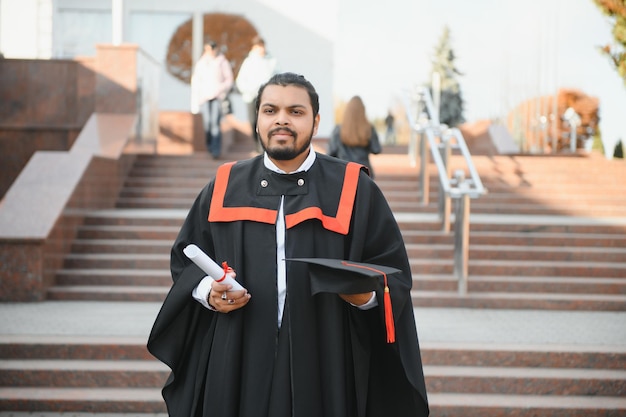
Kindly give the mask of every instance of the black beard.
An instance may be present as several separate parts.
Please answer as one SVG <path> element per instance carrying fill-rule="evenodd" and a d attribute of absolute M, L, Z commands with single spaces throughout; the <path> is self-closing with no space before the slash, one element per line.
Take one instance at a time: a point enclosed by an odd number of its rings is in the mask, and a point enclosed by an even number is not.
<path fill-rule="evenodd" d="M 312 128 L 307 141 L 299 148 L 290 148 L 268 149 L 268 148 L 263 140 L 260 140 L 262 146 L 265 151 L 269 157 L 273 159 L 282 161 L 295 159 L 298 156 L 307 150 L 310 146 L 312 138 L 313 132 L 313 128 Z M 294 144 L 297 140 L 297 133 L 289 129 L 279 128 L 268 132 L 268 136 L 271 136 L 274 131 L 284 130 L 288 130 L 292 134 L 294 138 Z"/>

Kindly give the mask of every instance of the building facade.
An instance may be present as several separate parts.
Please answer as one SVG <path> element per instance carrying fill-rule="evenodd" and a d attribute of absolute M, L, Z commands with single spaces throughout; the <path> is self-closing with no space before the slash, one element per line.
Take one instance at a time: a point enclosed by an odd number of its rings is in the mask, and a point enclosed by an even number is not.
<path fill-rule="evenodd" d="M 187 111 L 190 105 L 190 86 L 167 71 L 167 51 L 173 35 L 183 25 L 191 23 L 193 27 L 193 54 L 196 59 L 201 53 L 203 16 L 213 13 L 234 15 L 247 22 L 265 39 L 269 52 L 277 58 L 281 71 L 290 71 L 302 74 L 314 84 L 320 96 L 321 123 L 318 136 L 328 136 L 333 126 L 333 63 L 334 43 L 332 26 L 335 19 L 334 0 L 326 1 L 330 6 L 322 9 L 329 16 L 322 21 L 314 18 L 308 10 L 292 5 L 284 0 L 241 0 L 237 1 L 159 0 L 0 0 L 0 50 L 6 58 L 65 59 L 94 55 L 98 44 L 134 43 L 160 64 L 159 89 L 159 109 L 166 111 Z M 238 96 L 234 93 L 233 104 L 235 116 L 245 121 L 245 109 Z M 228 29 L 231 38 L 236 37 L 237 28 Z"/>

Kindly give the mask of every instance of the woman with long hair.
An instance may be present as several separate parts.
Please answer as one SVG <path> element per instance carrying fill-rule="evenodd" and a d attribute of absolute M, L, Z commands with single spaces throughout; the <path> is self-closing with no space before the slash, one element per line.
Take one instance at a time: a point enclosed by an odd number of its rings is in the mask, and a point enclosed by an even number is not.
<path fill-rule="evenodd" d="M 336 157 L 345 160 L 359 163 L 367 167 L 369 171 L 370 177 L 374 178 L 374 174 L 369 159 L 370 154 L 377 154 L 381 152 L 381 146 L 374 126 L 368 121 L 364 104 L 362 100 L 359 96 L 354 96 L 349 101 L 346 106 L 342 122 L 335 126 L 330 138 L 328 149 L 328 155 Z"/>

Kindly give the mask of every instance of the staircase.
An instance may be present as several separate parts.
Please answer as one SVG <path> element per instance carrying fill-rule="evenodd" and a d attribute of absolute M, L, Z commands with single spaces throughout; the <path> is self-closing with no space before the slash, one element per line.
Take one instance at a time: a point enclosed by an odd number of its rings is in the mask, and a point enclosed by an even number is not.
<path fill-rule="evenodd" d="M 471 203 L 469 295 L 459 296 L 453 274 L 453 236 L 442 232 L 435 215 L 438 188 L 434 171 L 430 171 L 431 204 L 420 205 L 416 167 L 411 167 L 405 155 L 384 154 L 374 157 L 376 179 L 398 217 L 414 272 L 413 305 L 419 308 L 520 309 L 551 311 L 626 311 L 626 221 L 626 197 L 623 184 L 626 166 L 622 161 L 608 161 L 600 157 L 475 157 L 475 163 L 489 194 Z M 422 351 L 432 416 L 626 416 L 626 347 L 546 345 L 537 346 L 484 344 L 424 343 Z M 148 155 L 139 156 L 114 209 L 89 213 L 48 297 L 58 301 L 133 301 L 161 303 L 170 285 L 169 249 L 193 200 L 222 161 L 214 161 L 205 153 L 184 156 Z M 140 413 L 165 413 L 160 391 L 169 371 L 146 352 L 144 338 L 11 337 L 0 342 L 0 410 L 41 412 Z M 253 144 L 235 144 L 226 159 L 249 158 Z"/>

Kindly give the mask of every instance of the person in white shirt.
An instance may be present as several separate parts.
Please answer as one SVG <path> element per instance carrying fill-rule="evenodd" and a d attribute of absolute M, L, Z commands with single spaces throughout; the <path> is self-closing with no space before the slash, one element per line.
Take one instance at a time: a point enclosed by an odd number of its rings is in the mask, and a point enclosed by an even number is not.
<path fill-rule="evenodd" d="M 278 69 L 277 60 L 267 51 L 264 39 L 256 35 L 252 40 L 252 47 L 248 55 L 242 64 L 236 79 L 236 85 L 246 106 L 253 139 L 255 140 L 257 147 L 257 151 L 261 152 L 262 150 L 256 131 L 256 117 L 255 100 L 260 86 L 264 83 L 272 76 L 278 73 Z"/>

